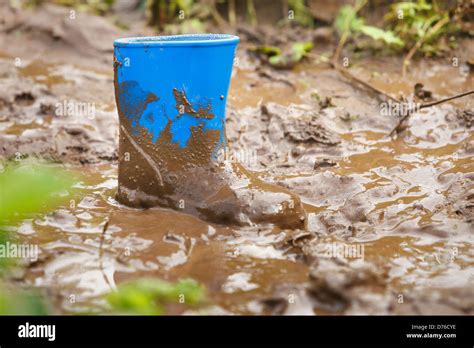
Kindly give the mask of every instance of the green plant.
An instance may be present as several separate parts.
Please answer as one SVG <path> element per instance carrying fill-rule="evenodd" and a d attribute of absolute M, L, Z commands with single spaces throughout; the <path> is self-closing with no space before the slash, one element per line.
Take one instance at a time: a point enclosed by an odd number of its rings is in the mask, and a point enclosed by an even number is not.
<path fill-rule="evenodd" d="M 366 2 L 358 0 L 354 6 L 346 5 L 341 7 L 334 23 L 336 29 L 340 36 L 346 38 L 359 34 L 365 35 L 375 40 L 380 40 L 389 45 L 403 47 L 404 43 L 392 30 L 384 30 L 377 27 L 365 24 L 365 20 L 357 14 L 358 11 Z"/>
<path fill-rule="evenodd" d="M 45 163 L 27 161 L 16 163 L 12 162 L 7 164 L 0 176 L 0 226 L 7 224 L 14 224 L 23 219 L 29 214 L 36 214 L 47 210 L 63 201 L 67 194 L 67 191 L 74 182 L 74 178 L 68 173 Z"/>
<path fill-rule="evenodd" d="M 164 30 L 168 33 L 173 35 L 187 33 L 201 33 L 205 32 L 205 25 L 199 19 L 195 18 L 186 19 L 179 23 L 168 24 L 164 26 Z"/>
<path fill-rule="evenodd" d="M 9 286 L 0 281 L 0 315 L 47 315 L 50 311 L 47 301 L 35 290 L 30 290 L 18 289 L 17 287 Z"/>
<path fill-rule="evenodd" d="M 164 29 L 166 32 L 174 34 L 203 32 L 205 27 L 201 20 L 210 16 L 211 14 L 211 6 L 206 4 L 202 4 L 194 0 L 146 0 L 146 16 L 149 24 L 158 26 L 159 29 Z"/>
<path fill-rule="evenodd" d="M 255 49 L 256 52 L 261 54 L 267 58 L 269 63 L 273 66 L 277 68 L 285 69 L 292 68 L 295 64 L 299 62 L 308 55 L 308 54 L 314 46 L 312 42 L 297 42 L 292 44 L 288 50 L 284 51 L 278 47 L 274 46 L 260 46 Z"/>
<path fill-rule="evenodd" d="M 7 231 L 7 226 L 12 226 L 28 216 L 45 211 L 60 203 L 66 197 L 74 179 L 70 174 L 42 163 L 28 161 L 19 163 L 11 162 L 1 167 L 0 180 L 0 246 L 5 247 L 12 237 Z M 0 284 L 0 315 L 24 314 L 43 315 L 48 313 L 48 307 L 45 301 L 37 291 L 20 289 L 2 280 Z M 0 262 L 0 274 L 7 279 L 11 267 L 15 265 L 14 260 L 1 257 Z"/>
<path fill-rule="evenodd" d="M 428 3 L 424 0 L 418 0 L 414 2 L 401 2 L 391 5 L 390 10 L 385 16 L 385 20 L 393 31 L 402 39 L 406 46 L 410 48 L 415 46 L 419 42 L 421 42 L 417 50 L 428 56 L 438 54 L 448 49 L 448 46 L 444 45 L 440 40 L 445 34 L 453 33 L 459 29 L 458 25 L 455 21 L 451 21 L 449 11 L 442 9 L 436 5 L 436 0 L 432 4 Z"/>
<path fill-rule="evenodd" d="M 192 279 L 182 279 L 175 283 L 172 283 L 157 279 L 149 279 L 145 278 L 122 284 L 118 288 L 118 290 L 107 295 L 106 299 L 111 306 L 113 311 L 121 313 L 145 315 L 160 315 L 165 314 L 165 306 L 169 303 L 182 303 L 187 305 L 194 306 L 201 304 L 204 300 L 204 287 Z"/>
<path fill-rule="evenodd" d="M 80 11 L 89 12 L 100 14 L 103 14 L 107 12 L 111 9 L 115 2 L 115 0 L 51 0 L 55 3 L 59 5 L 71 7 L 76 9 Z"/>
<path fill-rule="evenodd" d="M 303 26 L 307 26 L 310 27 L 313 25 L 314 21 L 313 17 L 305 3 L 305 0 L 288 0 L 288 5 L 290 9 L 290 11 L 293 11 L 292 15 L 293 15 L 295 22 Z"/>

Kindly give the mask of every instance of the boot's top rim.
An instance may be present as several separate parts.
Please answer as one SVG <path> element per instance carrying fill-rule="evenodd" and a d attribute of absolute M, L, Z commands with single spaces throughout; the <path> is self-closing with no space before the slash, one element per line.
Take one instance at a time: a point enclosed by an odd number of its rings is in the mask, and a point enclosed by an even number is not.
<path fill-rule="evenodd" d="M 214 46 L 236 44 L 239 42 L 239 36 L 228 34 L 186 34 L 184 35 L 156 36 L 146 37 L 137 37 L 121 38 L 114 41 L 114 47 L 130 47 L 167 46 Z"/>

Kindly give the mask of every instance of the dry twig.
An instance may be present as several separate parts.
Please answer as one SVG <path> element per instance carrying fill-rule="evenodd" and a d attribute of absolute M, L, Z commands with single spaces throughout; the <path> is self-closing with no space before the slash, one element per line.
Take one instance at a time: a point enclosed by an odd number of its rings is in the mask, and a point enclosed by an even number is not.
<path fill-rule="evenodd" d="M 397 124 L 392 130 L 389 134 L 390 137 L 394 135 L 394 134 L 398 132 L 405 120 L 407 120 L 411 114 L 422 109 L 430 107 L 437 105 L 456 99 L 467 96 L 473 94 L 474 94 L 474 90 L 470 90 L 450 97 L 444 98 L 440 100 L 422 104 L 420 106 L 407 110 L 406 114 L 401 118 Z"/>
<path fill-rule="evenodd" d="M 99 266 L 103 277 L 105 281 L 112 291 L 115 288 L 110 283 L 104 271 L 103 264 L 103 245 L 105 238 L 106 232 L 108 228 L 110 220 L 110 216 L 109 214 L 103 228 L 100 241 L 99 250 Z"/>

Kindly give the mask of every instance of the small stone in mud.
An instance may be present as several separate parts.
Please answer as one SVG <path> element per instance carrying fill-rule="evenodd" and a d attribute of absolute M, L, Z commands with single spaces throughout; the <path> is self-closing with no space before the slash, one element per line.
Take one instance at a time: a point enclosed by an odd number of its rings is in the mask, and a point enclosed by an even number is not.
<path fill-rule="evenodd" d="M 316 160 L 313 168 L 315 170 L 319 170 L 320 168 L 327 167 L 331 167 L 336 165 L 336 162 L 332 160 L 326 158 L 324 159 Z"/>
<path fill-rule="evenodd" d="M 33 104 L 35 99 L 33 95 L 31 93 L 27 92 L 25 92 L 15 95 L 15 103 L 16 103 L 21 106 L 29 106 Z"/>
<path fill-rule="evenodd" d="M 55 112 L 55 108 L 53 104 L 47 103 L 40 103 L 40 107 L 39 114 L 42 115 L 54 115 Z"/>
<path fill-rule="evenodd" d="M 465 125 L 467 128 L 471 128 L 474 122 L 474 111 L 470 110 L 463 110 L 457 113 L 457 115 L 458 119 L 462 119 L 461 120 Z"/>
<path fill-rule="evenodd" d="M 270 298 L 262 300 L 261 302 L 264 306 L 266 310 L 270 311 L 273 314 L 283 314 L 286 310 L 288 306 L 288 301 L 285 299 L 281 297 L 276 297 L 274 298 Z"/>
<path fill-rule="evenodd" d="M 85 132 L 84 128 L 77 126 L 67 126 L 63 129 L 69 134 L 75 136 L 82 134 L 86 133 Z"/>
<path fill-rule="evenodd" d="M 291 149 L 291 155 L 294 157 L 299 157 L 303 155 L 305 153 L 306 149 L 305 150 L 304 146 L 299 145 L 301 146 L 297 146 Z"/>
<path fill-rule="evenodd" d="M 432 92 L 426 89 L 424 89 L 424 85 L 421 83 L 416 83 L 414 87 L 414 95 L 421 100 L 428 100 L 432 99 Z"/>
<path fill-rule="evenodd" d="M 467 59 L 466 63 L 469 68 L 469 69 L 471 72 L 474 71 L 474 58 L 472 58 L 468 60 Z"/>

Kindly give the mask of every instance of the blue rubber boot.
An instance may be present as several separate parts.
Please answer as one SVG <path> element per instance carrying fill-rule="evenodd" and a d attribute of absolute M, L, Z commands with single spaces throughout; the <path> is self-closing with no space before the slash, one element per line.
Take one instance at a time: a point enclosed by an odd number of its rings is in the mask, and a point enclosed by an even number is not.
<path fill-rule="evenodd" d="M 217 34 L 186 35 L 130 38 L 115 40 L 114 45 L 115 91 L 120 123 L 118 200 L 125 204 L 138 207 L 162 206 L 181 210 L 215 222 L 244 224 L 261 223 L 273 223 L 287 227 L 302 227 L 306 217 L 299 197 L 280 187 L 265 183 L 237 163 L 224 160 L 227 149 L 225 130 L 225 107 L 235 51 L 239 38 L 233 35 Z"/>

